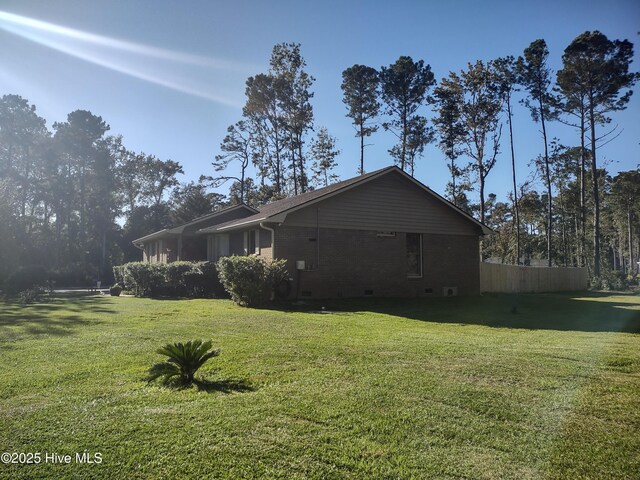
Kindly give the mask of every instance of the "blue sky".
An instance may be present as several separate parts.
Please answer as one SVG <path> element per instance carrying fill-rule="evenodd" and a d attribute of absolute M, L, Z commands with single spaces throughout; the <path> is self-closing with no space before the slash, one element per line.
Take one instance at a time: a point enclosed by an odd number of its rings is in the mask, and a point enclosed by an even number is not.
<path fill-rule="evenodd" d="M 195 180 L 202 174 L 213 174 L 210 164 L 229 125 L 240 119 L 246 77 L 267 71 L 272 46 L 281 42 L 300 42 L 309 73 L 315 77 L 313 102 L 316 128 L 326 125 L 342 152 L 337 173 L 344 179 L 355 175 L 359 159 L 358 142 L 342 101 L 341 71 L 356 63 L 377 67 L 391 64 L 402 54 L 430 63 L 437 80 L 477 59 L 488 60 L 509 54 L 518 56 L 531 41 L 544 37 L 550 50 L 550 67 L 558 70 L 564 48 L 578 35 L 587 30 L 599 30 L 612 39 L 628 39 L 636 45 L 640 37 L 640 2 L 636 1 L 413 1 L 232 1 L 61 1 L 0 0 L 0 94 L 18 93 L 34 104 L 50 126 L 75 109 L 88 109 L 111 125 L 111 134 L 122 134 L 128 148 L 181 162 L 186 172 L 181 181 Z M 612 172 L 635 168 L 640 161 L 640 93 L 635 94 L 625 112 L 615 113 L 613 122 L 623 130 L 618 138 L 601 149 L 601 158 Z M 543 150 L 539 130 L 522 106 L 515 110 L 515 142 L 521 181 L 530 170 L 526 164 Z M 448 175 L 443 154 L 432 144 L 418 162 L 416 178 L 443 194 Z M 392 134 L 381 130 L 371 138 L 365 154 L 365 168 L 369 171 L 391 164 L 387 151 L 394 142 Z M 503 135 L 503 153 L 487 181 L 488 190 L 504 198 L 509 190 L 510 166 L 507 137 Z M 553 122 L 549 127 L 550 137 L 557 136 L 567 145 L 578 141 L 576 132 Z M 637 44 L 633 69 L 640 70 Z M 423 114 L 432 116 L 426 106 Z"/>

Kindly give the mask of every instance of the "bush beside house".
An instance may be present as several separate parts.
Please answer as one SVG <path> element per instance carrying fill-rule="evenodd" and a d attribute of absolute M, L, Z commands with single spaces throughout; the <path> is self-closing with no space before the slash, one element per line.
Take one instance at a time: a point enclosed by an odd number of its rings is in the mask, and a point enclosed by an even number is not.
<path fill-rule="evenodd" d="M 230 295 L 233 301 L 239 305 L 249 307 L 260 306 L 265 304 L 273 298 L 276 288 L 281 284 L 288 281 L 289 276 L 286 266 L 286 261 L 280 260 L 269 262 L 262 258 L 254 256 L 232 256 L 221 258 L 216 264 L 219 274 L 221 284 Z"/>
<path fill-rule="evenodd" d="M 128 291 L 139 297 L 181 297 L 204 298 L 225 296 L 225 292 L 220 283 L 216 269 L 215 264 L 211 262 L 175 262 L 168 264 L 157 264 L 141 262 L 133 262 L 113 268 L 116 283 L 123 286 L 124 290 Z"/>

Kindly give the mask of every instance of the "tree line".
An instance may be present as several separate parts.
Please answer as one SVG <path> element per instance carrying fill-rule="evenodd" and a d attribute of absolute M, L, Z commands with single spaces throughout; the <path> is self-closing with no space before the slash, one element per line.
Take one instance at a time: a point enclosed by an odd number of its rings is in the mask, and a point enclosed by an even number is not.
<path fill-rule="evenodd" d="M 400 168 L 413 176 L 427 144 L 436 143 L 451 174 L 444 191 L 448 199 L 495 230 L 482 244 L 483 258 L 524 265 L 543 258 L 548 265 L 587 266 L 595 277 L 604 268 L 637 273 L 640 221 L 640 172 L 636 169 L 611 177 L 598 160 L 599 149 L 618 135 L 610 114 L 626 108 L 638 75 L 629 70 L 634 48 L 630 41 L 610 40 L 600 32 L 583 32 L 564 50 L 561 69 L 553 73 L 548 65 L 549 52 L 543 39 L 533 41 L 518 58 L 511 56 L 470 63 L 461 72 L 450 72 L 438 82 L 428 63 L 404 55 L 391 65 L 376 68 L 357 64 L 342 71 L 342 98 L 361 148 L 356 171 L 365 174 L 365 152 L 368 139 L 382 128 L 397 140 L 387 153 Z M 246 79 L 246 102 L 240 118 L 227 129 L 209 175 L 202 175 L 198 182 L 180 183 L 176 177 L 184 171 L 178 162 L 127 149 L 120 136 L 110 136 L 103 118 L 79 109 L 49 130 L 34 106 L 18 95 L 4 95 L 0 101 L 0 240 L 5 247 L 0 252 L 0 280 L 23 264 L 36 263 L 71 277 L 107 278 L 111 265 L 140 258 L 131 240 L 160 229 L 185 222 L 220 207 L 241 202 L 255 206 L 333 183 L 340 150 L 326 127 L 315 126 L 312 102 L 314 78 L 309 73 L 298 43 L 283 43 L 273 47 L 268 71 Z M 501 201 L 486 190 L 486 183 L 507 145 L 513 190 Z M 515 137 L 533 134 L 540 131 L 540 155 L 529 161 L 523 173 Z M 535 124 L 529 131 L 515 132 L 512 120 L 520 103 Z M 552 134 L 556 124 L 574 127 L 575 137 L 561 140 Z M 225 183 L 230 187 L 226 196 L 212 191 Z"/>

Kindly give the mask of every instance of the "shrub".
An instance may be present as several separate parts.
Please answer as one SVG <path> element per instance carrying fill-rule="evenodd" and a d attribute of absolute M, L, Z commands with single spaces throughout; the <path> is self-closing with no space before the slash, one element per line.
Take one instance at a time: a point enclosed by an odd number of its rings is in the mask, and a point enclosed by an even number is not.
<path fill-rule="evenodd" d="M 193 382 L 195 373 L 205 362 L 214 357 L 219 355 L 220 351 L 219 349 L 210 350 L 212 346 L 212 341 L 204 342 L 200 340 L 195 340 L 184 343 L 167 344 L 156 351 L 158 353 L 168 357 L 165 361 L 154 364 L 150 369 L 147 378 L 148 382 L 161 378 L 165 384 L 175 377 L 178 377 L 178 381 L 183 384 L 189 384 Z"/>
<path fill-rule="evenodd" d="M 125 281 L 125 273 L 126 265 L 129 265 L 127 264 L 124 265 L 114 266 L 113 267 L 114 283 L 121 285 L 125 290 L 127 289 Z"/>
<path fill-rule="evenodd" d="M 24 305 L 26 304 L 30 304 L 42 301 L 42 297 L 45 291 L 42 287 L 37 286 L 21 291 L 18 295 L 18 299 L 19 303 Z"/>
<path fill-rule="evenodd" d="M 201 297 L 224 296 L 225 293 L 218 278 L 215 264 L 208 262 L 175 262 L 167 264 L 153 264 L 141 262 L 134 262 L 113 268 L 115 280 L 125 290 L 133 292 L 136 296 L 153 297 L 169 296 L 174 297 Z"/>
<path fill-rule="evenodd" d="M 619 271 L 604 271 L 601 276 L 592 278 L 590 283 L 591 289 L 595 290 L 616 291 L 627 291 L 630 287 L 630 283 L 625 274 Z"/>
<path fill-rule="evenodd" d="M 165 295 L 178 296 L 188 296 L 189 289 L 187 285 L 187 281 L 185 277 L 192 271 L 198 268 L 191 262 L 184 262 L 175 262 L 163 265 L 162 271 L 163 269 L 164 281 L 163 288 Z"/>
<path fill-rule="evenodd" d="M 192 296 L 199 297 L 228 297 L 227 293 L 221 284 L 215 262 L 199 262 L 194 264 L 194 268 L 185 274 L 185 282 L 189 292 L 193 292 Z"/>
<path fill-rule="evenodd" d="M 260 257 L 250 256 L 222 257 L 216 264 L 221 282 L 226 291 L 230 294 L 233 301 L 239 305 L 250 307 L 263 305 L 273 298 L 275 287 L 289 278 L 284 259 L 268 262 Z"/>
<path fill-rule="evenodd" d="M 109 290 L 111 296 L 120 296 L 121 293 L 123 289 L 122 288 L 119 284 L 114 284 Z"/>
<path fill-rule="evenodd" d="M 45 287 L 48 283 L 48 274 L 44 267 L 37 265 L 20 267 L 8 277 L 5 283 L 5 291 L 10 294 L 15 294 L 19 292 Z"/>

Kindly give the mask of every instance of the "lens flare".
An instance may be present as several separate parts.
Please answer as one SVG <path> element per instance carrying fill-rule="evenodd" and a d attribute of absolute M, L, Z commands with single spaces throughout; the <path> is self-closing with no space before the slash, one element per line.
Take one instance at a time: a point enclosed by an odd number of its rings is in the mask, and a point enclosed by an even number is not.
<path fill-rule="evenodd" d="M 211 92 L 212 85 L 198 85 L 194 79 L 201 75 L 185 75 L 189 68 L 195 68 L 221 71 L 227 73 L 246 73 L 253 69 L 252 66 L 230 61 L 179 52 L 112 38 L 66 27 L 6 12 L 0 10 L 0 29 L 60 52 L 126 75 L 187 94 L 196 96 L 234 107 L 240 107 L 240 102 L 224 95 L 216 94 Z M 176 63 L 183 64 L 182 68 L 175 66 Z M 153 69 L 159 72 L 154 74 Z M 178 79 L 181 73 L 183 78 Z"/>

